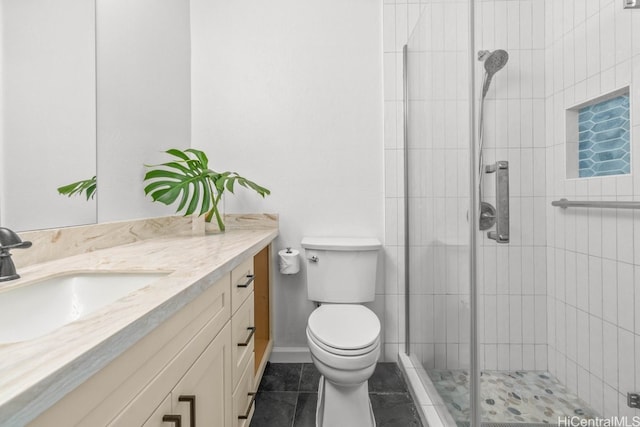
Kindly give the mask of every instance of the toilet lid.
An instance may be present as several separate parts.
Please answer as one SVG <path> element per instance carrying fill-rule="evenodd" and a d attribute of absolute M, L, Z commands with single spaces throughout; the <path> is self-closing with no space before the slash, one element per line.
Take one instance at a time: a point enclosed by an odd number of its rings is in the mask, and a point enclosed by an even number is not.
<path fill-rule="evenodd" d="M 327 304 L 319 307 L 311 314 L 308 320 L 308 328 L 315 339 L 321 343 L 333 348 L 345 350 L 353 350 L 367 348 L 374 344 L 380 335 L 380 323 L 376 315 L 370 310 L 362 305 L 342 304 Z"/>

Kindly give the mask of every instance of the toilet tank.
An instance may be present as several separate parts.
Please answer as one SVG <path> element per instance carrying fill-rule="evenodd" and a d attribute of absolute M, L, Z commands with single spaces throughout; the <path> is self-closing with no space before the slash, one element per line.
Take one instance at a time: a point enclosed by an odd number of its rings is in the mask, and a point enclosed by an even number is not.
<path fill-rule="evenodd" d="M 360 303 L 374 301 L 375 293 L 378 254 L 381 247 L 381 242 L 373 238 L 304 237 L 301 243 L 305 253 L 308 299 L 312 301 L 328 303 Z"/>

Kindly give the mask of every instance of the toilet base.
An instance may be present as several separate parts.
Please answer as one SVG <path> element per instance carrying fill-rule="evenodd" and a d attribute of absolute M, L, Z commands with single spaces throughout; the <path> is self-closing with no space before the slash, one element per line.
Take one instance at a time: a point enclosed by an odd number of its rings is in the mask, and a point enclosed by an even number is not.
<path fill-rule="evenodd" d="M 316 417 L 316 427 L 375 427 L 376 423 L 368 393 L 368 381 L 354 386 L 346 386 L 333 384 L 322 375 L 319 384 Z"/>

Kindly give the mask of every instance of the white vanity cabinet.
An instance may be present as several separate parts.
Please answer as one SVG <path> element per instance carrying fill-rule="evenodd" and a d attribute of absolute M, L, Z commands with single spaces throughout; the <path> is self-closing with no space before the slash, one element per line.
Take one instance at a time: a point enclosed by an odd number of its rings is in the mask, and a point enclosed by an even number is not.
<path fill-rule="evenodd" d="M 180 426 L 206 425 L 220 427 L 231 425 L 231 388 L 230 341 L 229 325 L 227 324 L 178 382 L 164 398 L 159 407 L 155 407 L 157 396 L 170 386 L 172 375 L 168 372 L 173 370 L 180 372 L 192 359 L 189 348 L 185 348 L 182 354 L 171 363 L 110 423 L 108 427 L 126 427 L 139 425 L 165 427 L 171 426 L 173 420 L 181 419 Z M 153 411 L 149 417 L 150 409 Z M 177 421 L 172 424 L 178 425 Z"/>
<path fill-rule="evenodd" d="M 29 426 L 89 426 L 132 427 L 136 426 L 163 427 L 177 426 L 180 416 L 180 426 L 237 427 L 248 426 L 253 412 L 255 393 L 271 349 L 268 300 L 269 268 L 269 246 L 255 256 L 259 277 L 254 276 L 254 257 L 244 260 L 237 267 L 210 286 L 207 290 L 78 387 L 36 418 Z M 259 356 L 254 351 L 258 335 L 261 341 Z M 254 315 L 255 311 L 268 314 L 257 320 Z M 258 286 L 258 299 L 254 297 L 254 286 Z"/>

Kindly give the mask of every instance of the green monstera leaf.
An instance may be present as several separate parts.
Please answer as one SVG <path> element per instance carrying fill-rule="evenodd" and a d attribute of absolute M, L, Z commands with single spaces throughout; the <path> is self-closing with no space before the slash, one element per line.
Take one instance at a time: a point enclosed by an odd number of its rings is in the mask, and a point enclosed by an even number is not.
<path fill-rule="evenodd" d="M 97 180 L 95 175 L 91 178 L 86 180 L 79 181 L 66 185 L 56 188 L 60 195 L 66 195 L 70 197 L 74 195 L 80 195 L 84 193 L 86 197 L 86 200 L 93 199 L 95 195 L 97 187 Z"/>
<path fill-rule="evenodd" d="M 270 194 L 269 190 L 233 172 L 226 172 L 220 173 L 210 169 L 208 165 L 209 161 L 205 153 L 200 150 L 190 148 L 183 151 L 178 149 L 170 149 L 165 152 L 172 157 L 172 161 L 156 165 L 146 165 L 149 169 L 145 175 L 144 180 L 149 182 L 144 189 L 145 194 L 150 196 L 154 201 L 169 205 L 179 203 L 175 212 L 182 212 L 185 216 L 193 214 L 204 215 L 206 222 L 210 222 L 215 215 L 219 227 L 222 232 L 225 228 L 218 207 L 219 202 L 225 190 L 233 193 L 235 184 L 253 190 L 263 197 Z"/>

